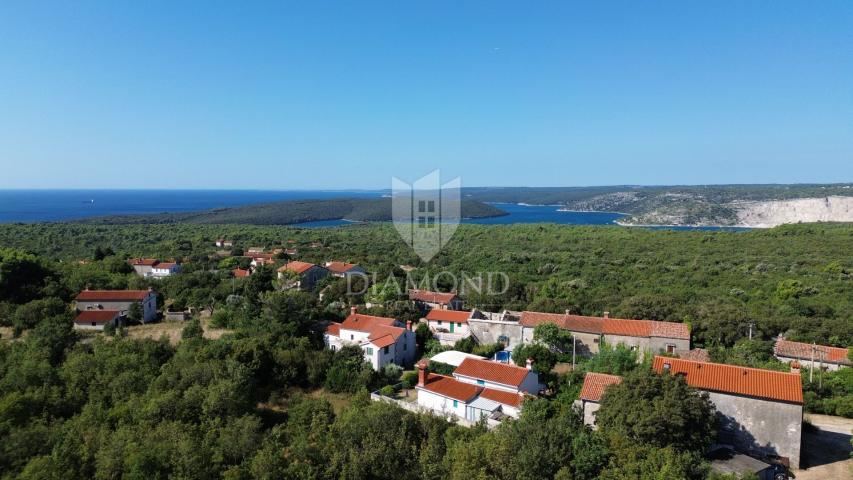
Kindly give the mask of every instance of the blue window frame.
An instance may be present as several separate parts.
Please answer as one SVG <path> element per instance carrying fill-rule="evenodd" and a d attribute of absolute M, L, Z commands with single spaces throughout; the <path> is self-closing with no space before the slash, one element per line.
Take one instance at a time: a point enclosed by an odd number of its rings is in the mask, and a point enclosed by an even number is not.
<path fill-rule="evenodd" d="M 485 381 L 483 380 L 477 380 L 477 384 L 480 385 L 484 385 L 485 383 Z"/>
<path fill-rule="evenodd" d="M 453 400 L 453 406 L 454 408 L 458 407 L 458 402 L 457 400 Z"/>

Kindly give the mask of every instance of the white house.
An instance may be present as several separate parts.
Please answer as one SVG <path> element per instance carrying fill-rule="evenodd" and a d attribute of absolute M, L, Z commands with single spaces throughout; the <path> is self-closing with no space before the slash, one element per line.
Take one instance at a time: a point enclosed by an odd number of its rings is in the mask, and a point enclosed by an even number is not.
<path fill-rule="evenodd" d="M 419 374 L 418 383 L 415 388 L 417 392 L 417 402 L 419 406 L 445 416 L 451 415 L 471 421 L 478 421 L 483 417 L 496 419 L 503 415 L 518 418 L 522 403 L 527 396 L 524 391 L 513 392 L 491 388 L 477 382 L 464 381 L 455 375 L 453 377 L 431 373 L 426 369 L 426 362 L 422 361 L 418 365 Z"/>
<path fill-rule="evenodd" d="M 147 290 L 85 290 L 80 292 L 75 299 L 76 303 L 75 308 L 78 313 L 89 311 L 118 311 L 121 317 L 126 316 L 132 304 L 137 303 L 141 305 L 142 311 L 142 322 L 147 323 L 156 319 L 157 314 L 156 303 L 156 294 L 151 288 Z"/>
<path fill-rule="evenodd" d="M 527 368 L 483 359 L 466 358 L 453 373 L 453 377 L 460 381 L 477 385 L 496 390 L 517 393 L 524 393 L 537 394 L 542 387 L 538 380 L 538 374 L 532 368 L 532 360 L 527 360 Z"/>
<path fill-rule="evenodd" d="M 163 278 L 171 276 L 180 273 L 181 269 L 181 265 L 177 263 L 173 262 L 159 262 L 152 267 L 151 274 L 151 278 Z"/>
<path fill-rule="evenodd" d="M 470 311 L 431 309 L 422 320 L 427 323 L 434 336 L 444 345 L 452 345 L 457 341 L 470 336 L 470 331 L 468 321 L 471 315 Z"/>
<path fill-rule="evenodd" d="M 348 345 L 358 345 L 364 352 L 364 357 L 377 371 L 382 369 L 387 364 L 391 363 L 404 367 L 414 362 L 416 351 L 415 335 L 411 328 L 411 321 L 404 327 L 397 319 L 367 315 L 357 313 L 356 307 L 352 307 L 350 315 L 341 323 L 333 323 L 328 326 L 324 335 L 324 340 L 329 349 L 336 350 Z"/>
<path fill-rule="evenodd" d="M 233 242 L 231 240 L 221 239 L 217 239 L 215 243 L 216 247 L 222 248 L 227 247 L 229 248 L 233 246 Z"/>

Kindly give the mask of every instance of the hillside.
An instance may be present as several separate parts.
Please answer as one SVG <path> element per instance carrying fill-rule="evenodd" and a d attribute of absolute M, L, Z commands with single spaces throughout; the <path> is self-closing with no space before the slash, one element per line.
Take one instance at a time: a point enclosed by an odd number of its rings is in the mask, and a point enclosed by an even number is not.
<path fill-rule="evenodd" d="M 147 215 L 131 215 L 96 217 L 81 220 L 77 222 L 93 224 L 154 224 L 173 223 L 218 224 L 286 225 L 312 221 L 346 219 L 356 221 L 391 221 L 391 202 L 390 198 L 364 199 L 344 199 L 286 201 L 194 212 L 166 213 Z M 506 215 L 504 211 L 496 207 L 473 200 L 462 200 L 462 217 L 471 218 L 479 218 Z"/>
<path fill-rule="evenodd" d="M 464 189 L 465 197 L 481 201 L 560 205 L 567 210 L 618 212 L 629 214 L 618 223 L 625 225 L 708 225 L 768 227 L 788 223 L 828 221 L 843 222 L 853 221 L 853 184 L 818 185 L 813 183 L 792 185 L 720 185 L 698 186 L 624 186 L 545 188 L 478 188 Z"/>

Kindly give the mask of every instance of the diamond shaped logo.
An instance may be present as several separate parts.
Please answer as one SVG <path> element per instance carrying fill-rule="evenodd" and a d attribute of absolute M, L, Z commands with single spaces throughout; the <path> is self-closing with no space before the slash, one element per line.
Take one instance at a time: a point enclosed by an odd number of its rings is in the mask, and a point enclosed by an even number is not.
<path fill-rule="evenodd" d="M 442 185 L 439 170 L 434 171 L 409 184 L 397 178 L 392 178 L 392 220 L 395 228 L 404 240 L 425 263 L 432 259 L 450 239 L 455 232 L 461 219 L 461 181 L 458 177 Z"/>

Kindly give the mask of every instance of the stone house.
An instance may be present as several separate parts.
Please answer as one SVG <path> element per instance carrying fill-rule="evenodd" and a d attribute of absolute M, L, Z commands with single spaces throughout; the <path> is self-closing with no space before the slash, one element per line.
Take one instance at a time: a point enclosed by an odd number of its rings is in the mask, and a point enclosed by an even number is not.
<path fill-rule="evenodd" d="M 296 275 L 296 280 L 286 287 L 290 288 L 298 288 L 302 290 L 312 290 L 320 280 L 328 275 L 328 270 L 321 266 L 307 262 L 297 261 L 291 261 L 278 269 L 278 278 L 283 279 L 287 274 L 287 272 L 291 272 Z"/>
<path fill-rule="evenodd" d="M 433 334 L 439 341 L 443 345 L 453 345 L 459 340 L 470 336 L 470 330 L 468 326 L 468 321 L 472 312 L 460 310 L 446 310 L 434 309 L 429 311 L 421 321 L 426 323 Z"/>
<path fill-rule="evenodd" d="M 840 368 L 853 366 L 853 362 L 849 359 L 849 349 L 797 342 L 789 341 L 779 337 L 774 346 L 774 356 L 779 360 L 786 363 L 796 362 L 807 368 L 818 368 L 836 372 Z"/>
<path fill-rule="evenodd" d="M 461 310 L 463 304 L 462 299 L 458 297 L 455 293 L 448 293 L 428 291 L 424 290 L 410 289 L 408 292 L 409 300 L 413 301 L 422 311 L 433 309 Z"/>
<path fill-rule="evenodd" d="M 595 424 L 595 414 L 600 407 L 601 398 L 606 388 L 610 386 L 621 382 L 622 378 L 618 376 L 599 373 L 590 372 L 585 375 L 583 385 L 578 400 L 575 401 L 575 405 L 580 409 L 584 423 L 591 426 L 593 429 L 597 428 Z"/>
<path fill-rule="evenodd" d="M 142 322 L 147 323 L 155 320 L 157 315 L 156 295 L 151 288 L 147 290 L 85 290 L 79 293 L 75 299 L 75 308 L 78 313 L 89 311 L 118 311 L 120 317 L 126 317 L 132 304 L 137 303 L 141 305 L 142 311 Z"/>

